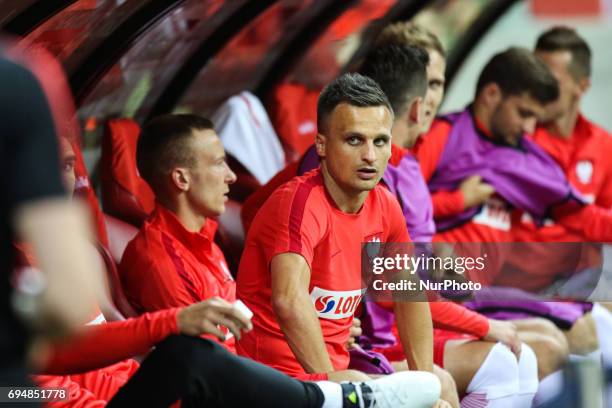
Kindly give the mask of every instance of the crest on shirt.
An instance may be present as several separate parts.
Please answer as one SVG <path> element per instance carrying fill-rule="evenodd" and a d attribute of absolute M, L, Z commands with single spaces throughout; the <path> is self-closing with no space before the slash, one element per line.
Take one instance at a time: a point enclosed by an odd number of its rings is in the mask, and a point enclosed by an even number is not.
<path fill-rule="evenodd" d="M 591 161 L 587 160 L 582 160 L 577 163 L 576 168 L 576 174 L 579 180 L 583 184 L 588 184 L 591 182 L 593 170 L 593 165 Z"/>
<path fill-rule="evenodd" d="M 381 241 L 380 234 L 374 234 L 364 238 L 365 243 L 365 247 L 366 253 L 371 260 L 376 257 L 377 257 L 381 250 Z"/>

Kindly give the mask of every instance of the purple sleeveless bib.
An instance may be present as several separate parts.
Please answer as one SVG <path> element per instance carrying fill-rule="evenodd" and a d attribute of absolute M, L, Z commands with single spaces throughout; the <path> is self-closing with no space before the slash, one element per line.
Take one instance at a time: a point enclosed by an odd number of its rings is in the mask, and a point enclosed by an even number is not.
<path fill-rule="evenodd" d="M 392 329 L 395 322 L 395 316 L 393 311 L 389 311 L 383 308 L 372 301 L 367 301 L 363 303 L 365 309 L 365 313 L 361 318 L 361 325 L 363 334 L 359 338 L 360 343 L 365 349 L 376 348 L 384 348 L 396 345 L 396 339 L 392 332 Z"/>
<path fill-rule="evenodd" d="M 537 220 L 543 220 L 551 207 L 571 199 L 575 200 L 576 204 L 584 202 L 579 194 L 570 185 L 562 170 L 554 160 L 532 141 L 523 137 L 517 147 L 496 143 L 477 130 L 470 108 L 460 112 L 442 117 L 453 125 L 435 173 L 429 183 L 429 189 L 433 192 L 441 190 L 453 191 L 457 189 L 462 180 L 472 175 L 480 175 L 484 181 L 494 186 L 497 193 L 513 206 L 529 213 Z M 469 220 L 478 212 L 480 208 L 471 208 L 456 216 L 435 220 L 439 231 L 448 230 Z"/>
<path fill-rule="evenodd" d="M 389 189 L 397 198 L 400 203 L 407 225 L 412 242 L 419 243 L 431 242 L 436 227 L 433 217 L 433 207 L 430 194 L 426 183 L 422 175 L 419 164 L 414 156 L 410 154 L 406 154 L 397 166 L 388 165 L 383 176 L 383 179 Z"/>

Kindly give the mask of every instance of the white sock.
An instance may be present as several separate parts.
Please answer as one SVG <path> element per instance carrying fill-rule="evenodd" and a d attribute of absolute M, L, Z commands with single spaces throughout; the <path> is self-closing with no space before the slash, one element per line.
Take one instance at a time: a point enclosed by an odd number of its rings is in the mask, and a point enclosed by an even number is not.
<path fill-rule="evenodd" d="M 511 408 L 515 407 L 514 400 L 519 391 L 519 366 L 516 358 L 509 348 L 501 343 L 497 343 L 491 350 L 483 363 L 468 386 L 466 392 L 467 395 L 462 399 L 461 404 L 463 408 L 482 406 L 489 408 Z"/>
<path fill-rule="evenodd" d="M 328 381 L 320 381 L 315 383 L 321 390 L 324 396 L 324 402 L 321 408 L 342 408 L 343 404 L 343 398 L 342 389 L 340 384 Z"/>
<path fill-rule="evenodd" d="M 563 370 L 557 370 L 544 378 L 540 381 L 538 389 L 532 406 L 536 407 L 540 406 L 550 401 L 562 392 L 563 384 Z"/>
<path fill-rule="evenodd" d="M 533 349 L 523 342 L 521 350 L 520 358 L 518 362 L 519 376 L 519 391 L 515 398 L 514 407 L 524 407 L 528 408 L 532 406 L 533 399 L 538 389 L 538 372 L 537 359 Z"/>
<path fill-rule="evenodd" d="M 602 364 L 602 350 L 598 349 L 585 355 L 570 354 L 568 358 L 569 361 L 572 362 L 589 361 L 592 361 L 598 365 L 599 366 L 603 365 Z"/>
<path fill-rule="evenodd" d="M 581 388 L 583 392 L 587 392 L 589 396 L 589 401 L 592 401 L 596 405 L 590 405 L 598 408 L 603 406 L 603 397 L 605 386 L 602 389 L 600 384 L 595 387 L 599 390 L 597 393 L 589 392 L 588 386 L 591 385 L 598 384 L 599 380 L 591 377 L 584 378 L 583 374 L 578 380 L 585 383 Z M 578 362 L 585 361 L 592 362 L 593 366 L 591 374 L 598 373 L 594 375 L 599 375 L 602 371 L 602 351 L 598 349 L 584 356 L 569 354 L 569 362 Z M 600 398 L 598 398 L 598 394 L 601 394 Z"/>
<path fill-rule="evenodd" d="M 599 304 L 595 303 L 592 310 L 591 314 L 595 322 L 597 337 L 602 355 L 604 365 L 608 367 L 612 366 L 612 313 L 607 309 Z"/>

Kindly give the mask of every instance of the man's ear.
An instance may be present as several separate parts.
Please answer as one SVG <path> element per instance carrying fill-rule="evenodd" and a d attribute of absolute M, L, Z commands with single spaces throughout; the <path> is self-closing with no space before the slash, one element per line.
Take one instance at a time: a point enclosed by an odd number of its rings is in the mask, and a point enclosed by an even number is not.
<path fill-rule="evenodd" d="M 578 80 L 578 87 L 580 94 L 579 96 L 581 97 L 590 89 L 591 85 L 591 79 L 586 76 Z"/>
<path fill-rule="evenodd" d="M 494 107 L 498 105 L 502 99 L 503 96 L 500 88 L 497 84 L 492 82 L 484 86 L 481 92 L 483 100 L 486 104 L 486 106 L 490 107 Z"/>
<path fill-rule="evenodd" d="M 411 101 L 407 114 L 408 112 L 410 122 L 418 126 L 422 124 L 424 120 L 423 103 L 423 97 L 416 97 Z"/>
<path fill-rule="evenodd" d="M 174 168 L 170 174 L 173 186 L 181 191 L 188 191 L 190 187 L 190 178 L 187 168 Z"/>
<path fill-rule="evenodd" d="M 315 138 L 315 144 L 317 155 L 323 159 L 326 155 L 326 136 L 318 132 Z"/>

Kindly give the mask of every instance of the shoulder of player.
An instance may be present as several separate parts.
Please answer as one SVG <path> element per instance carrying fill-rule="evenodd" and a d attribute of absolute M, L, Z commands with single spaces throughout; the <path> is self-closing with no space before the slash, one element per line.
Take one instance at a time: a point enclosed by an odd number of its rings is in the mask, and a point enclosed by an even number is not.
<path fill-rule="evenodd" d="M 612 134 L 607 130 L 585 117 L 584 115 L 580 114 L 578 120 L 577 130 L 583 134 L 589 136 L 593 138 L 599 142 L 607 144 L 611 142 L 612 138 Z"/>
<path fill-rule="evenodd" d="M 128 244 L 121 259 L 121 265 L 128 264 L 149 264 L 154 265 L 159 261 L 159 257 L 165 252 L 164 247 L 164 234 L 162 230 L 146 222 L 132 240 Z M 167 244 L 171 244 L 172 238 L 167 234 L 166 238 Z"/>
<path fill-rule="evenodd" d="M 379 202 L 384 213 L 387 210 L 392 207 L 399 206 L 396 196 L 387 188 L 383 185 L 379 184 L 373 189 L 371 193 L 376 201 Z"/>
<path fill-rule="evenodd" d="M 288 181 L 280 186 L 275 190 L 267 201 L 274 204 L 286 205 L 288 200 L 291 203 L 297 200 L 298 202 L 307 200 L 313 192 L 320 194 L 323 189 L 323 186 L 319 171 L 314 170 L 301 176 L 297 176 Z"/>

